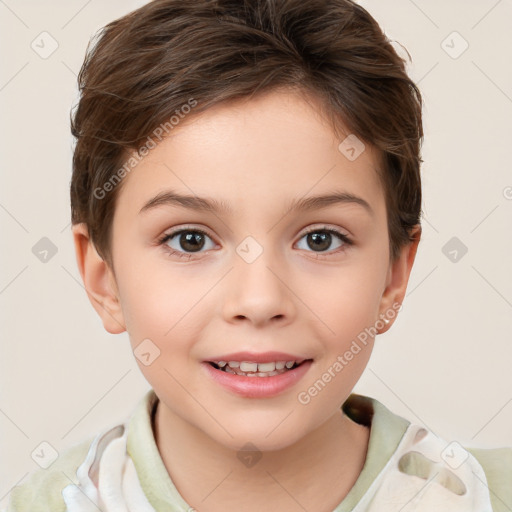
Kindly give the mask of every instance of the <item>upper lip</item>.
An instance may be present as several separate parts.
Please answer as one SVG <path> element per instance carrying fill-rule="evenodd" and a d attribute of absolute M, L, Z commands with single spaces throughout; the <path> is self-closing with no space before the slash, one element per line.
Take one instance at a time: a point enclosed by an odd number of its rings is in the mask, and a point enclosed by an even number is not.
<path fill-rule="evenodd" d="M 299 364 L 306 360 L 311 358 L 304 357 L 299 355 L 295 355 L 282 352 L 271 351 L 262 353 L 246 352 L 237 352 L 213 357 L 206 360 L 208 362 L 212 362 L 227 361 L 225 362 L 235 361 L 242 362 L 242 361 L 258 363 L 262 363 L 282 361 L 295 361 Z"/>

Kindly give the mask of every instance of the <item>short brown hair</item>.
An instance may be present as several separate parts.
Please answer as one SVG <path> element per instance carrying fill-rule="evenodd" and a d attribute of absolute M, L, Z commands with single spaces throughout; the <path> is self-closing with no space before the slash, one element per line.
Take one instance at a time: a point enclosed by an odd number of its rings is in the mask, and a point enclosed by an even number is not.
<path fill-rule="evenodd" d="M 411 240 L 411 228 L 420 222 L 421 207 L 420 150 L 423 137 L 421 93 L 405 71 L 405 64 L 377 23 L 366 10 L 351 0 L 234 0 L 154 0 L 102 28 L 90 42 L 78 79 L 80 98 L 71 120 L 71 131 L 76 138 L 71 186 L 72 223 L 86 223 L 92 241 L 102 258 L 111 263 L 111 230 L 116 198 L 122 184 L 114 186 L 113 178 L 120 179 L 126 172 L 120 173 L 128 155 L 139 152 L 156 128 L 164 124 L 193 99 L 195 115 L 217 104 L 284 87 L 308 94 L 317 100 L 323 114 L 338 135 L 337 127 L 344 126 L 363 141 L 376 147 L 381 161 L 378 170 L 386 198 L 391 260 L 396 259 L 402 246 Z M 98 190 L 108 192 L 99 197 Z"/>

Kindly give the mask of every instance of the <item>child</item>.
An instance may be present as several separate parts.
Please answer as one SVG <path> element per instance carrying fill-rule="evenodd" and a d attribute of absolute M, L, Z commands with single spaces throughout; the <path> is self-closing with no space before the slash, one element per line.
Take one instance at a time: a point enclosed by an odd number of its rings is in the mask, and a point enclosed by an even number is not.
<path fill-rule="evenodd" d="M 351 392 L 369 361 L 376 335 L 388 331 L 399 313 L 421 235 L 420 148 L 423 136 L 420 92 L 407 75 L 404 64 L 373 18 L 352 0 L 199 0 L 191 2 L 156 0 L 108 25 L 88 54 L 79 76 L 81 98 L 71 124 L 76 141 L 71 190 L 73 232 L 78 265 L 89 298 L 109 333 L 127 332 L 138 364 L 152 388 L 139 403 L 130 419 L 66 451 L 50 468 L 32 474 L 28 482 L 12 491 L 9 511 L 141 511 L 259 511 L 484 512 L 512 510 L 512 449 L 466 449 L 392 413 L 380 401 Z"/>

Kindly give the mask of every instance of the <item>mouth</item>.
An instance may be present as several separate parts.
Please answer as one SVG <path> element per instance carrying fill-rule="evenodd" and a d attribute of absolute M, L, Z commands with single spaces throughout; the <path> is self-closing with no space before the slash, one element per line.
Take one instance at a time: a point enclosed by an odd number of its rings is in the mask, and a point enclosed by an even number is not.
<path fill-rule="evenodd" d="M 297 386 L 300 381 L 305 378 L 313 364 L 313 359 L 303 359 L 296 361 L 281 361 L 258 363 L 246 361 L 204 361 L 201 365 L 207 377 L 216 385 L 220 385 L 223 389 L 242 397 L 256 399 L 263 399 L 275 397 Z"/>
<path fill-rule="evenodd" d="M 230 374 L 247 377 L 253 377 L 268 378 L 273 377 L 295 370 L 305 363 L 313 361 L 311 359 L 305 359 L 297 361 L 293 360 L 287 361 L 280 361 L 260 363 L 245 361 L 207 361 L 213 368 L 219 371 Z"/>

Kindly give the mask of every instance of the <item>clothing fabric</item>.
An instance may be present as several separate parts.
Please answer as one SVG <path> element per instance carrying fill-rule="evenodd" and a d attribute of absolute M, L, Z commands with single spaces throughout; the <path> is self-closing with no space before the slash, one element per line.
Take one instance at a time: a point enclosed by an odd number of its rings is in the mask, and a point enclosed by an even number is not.
<path fill-rule="evenodd" d="M 354 421 L 370 428 L 369 444 L 364 466 L 356 482 L 347 495 L 333 512 L 427 512 L 435 511 L 466 512 L 510 512 L 512 508 L 512 448 L 480 449 L 463 447 L 457 442 L 447 442 L 423 427 L 394 414 L 376 399 L 352 393 L 343 406 L 343 411 Z M 50 468 L 33 473 L 27 482 L 12 491 L 7 512 L 98 512 L 194 512 L 194 508 L 185 502 L 173 483 L 162 461 L 154 438 L 152 420 L 158 399 L 153 390 L 149 390 L 139 403 L 133 415 L 126 422 L 109 429 L 63 453 Z"/>

